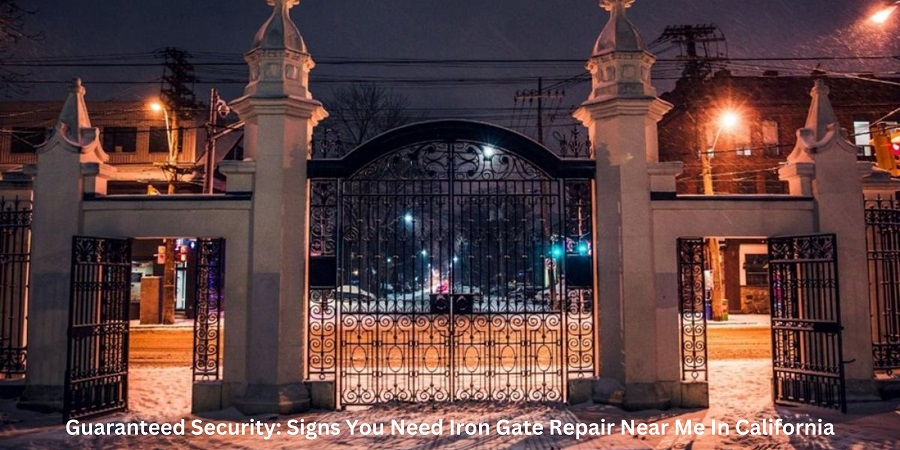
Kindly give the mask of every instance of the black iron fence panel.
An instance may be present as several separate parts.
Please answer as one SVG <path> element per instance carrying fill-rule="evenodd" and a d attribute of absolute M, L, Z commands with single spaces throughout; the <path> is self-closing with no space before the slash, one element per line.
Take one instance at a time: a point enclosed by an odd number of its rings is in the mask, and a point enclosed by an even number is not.
<path fill-rule="evenodd" d="M 221 375 L 222 338 L 221 333 L 225 299 L 224 294 L 225 272 L 225 240 L 201 238 L 198 242 L 197 263 L 197 294 L 195 298 L 195 304 L 193 370 L 194 381 L 205 381 L 218 380 Z"/>
<path fill-rule="evenodd" d="M 706 268 L 706 252 L 708 247 L 704 238 L 681 238 L 677 240 L 678 252 L 678 265 L 679 311 L 681 366 L 682 381 L 695 382 L 704 382 L 708 380 L 707 327 L 707 319 L 705 310 L 706 300 L 706 287 L 704 275 Z"/>
<path fill-rule="evenodd" d="M 64 419 L 88 418 L 126 410 L 128 403 L 127 397 L 128 345 L 129 322 L 128 311 L 130 295 L 131 267 L 131 240 L 82 237 L 73 237 L 68 338 L 69 336 L 65 386 Z"/>
<path fill-rule="evenodd" d="M 865 208 L 870 306 L 871 312 L 874 365 L 876 371 L 892 375 L 894 370 L 900 368 L 900 203 L 896 200 L 877 198 L 866 201 Z"/>
<path fill-rule="evenodd" d="M 340 405 L 370 404 L 394 401 L 411 402 L 473 400 L 527 401 L 564 401 L 569 377 L 593 376 L 595 368 L 591 181 L 551 179 L 532 164 L 503 149 L 465 141 L 432 141 L 392 150 L 346 179 L 312 181 L 310 299 L 308 314 L 308 363 L 310 379 L 334 379 Z"/>
<path fill-rule="evenodd" d="M 834 234 L 769 238 L 768 245 L 773 353 L 773 392 L 776 403 L 808 405 L 846 410 L 844 372 L 842 360 L 841 324 L 836 239 Z"/>
<path fill-rule="evenodd" d="M 0 198 L 0 376 L 7 378 L 24 376 L 27 358 L 26 337 L 26 320 L 29 270 L 30 266 L 30 249 L 32 214 L 32 202 L 24 200 Z"/>

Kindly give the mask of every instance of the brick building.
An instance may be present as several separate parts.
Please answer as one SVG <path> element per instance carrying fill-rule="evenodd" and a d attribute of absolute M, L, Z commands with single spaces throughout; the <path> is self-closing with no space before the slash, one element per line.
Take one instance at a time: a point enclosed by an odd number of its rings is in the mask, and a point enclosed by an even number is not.
<path fill-rule="evenodd" d="M 706 80 L 681 79 L 671 92 L 663 94 L 662 98 L 676 106 L 661 120 L 659 128 L 661 161 L 684 161 L 684 172 L 678 180 L 678 192 L 684 194 L 703 194 L 700 151 L 714 149 L 709 153 L 715 194 L 780 194 L 786 192 L 786 187 L 778 178 L 777 169 L 796 142 L 795 130 L 804 127 L 808 108 L 808 93 L 813 77 L 781 76 L 771 71 L 762 76 L 733 76 L 725 70 Z M 841 126 L 851 134 L 850 140 L 863 148 L 860 157 L 872 158 L 869 142 L 869 126 L 896 109 L 900 103 L 900 85 L 897 78 L 881 80 L 870 77 L 827 77 L 832 102 Z M 717 142 L 718 119 L 725 111 L 734 111 L 740 118 L 732 130 L 723 130 Z M 895 115 L 887 120 L 896 125 Z"/>

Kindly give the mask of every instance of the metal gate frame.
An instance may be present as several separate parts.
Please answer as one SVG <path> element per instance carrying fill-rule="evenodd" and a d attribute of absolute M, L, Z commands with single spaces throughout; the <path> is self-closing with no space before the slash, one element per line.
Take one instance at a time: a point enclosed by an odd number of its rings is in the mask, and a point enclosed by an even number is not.
<path fill-rule="evenodd" d="M 536 154 L 525 155 L 538 145 L 515 134 L 516 145 L 507 145 L 495 136 L 486 144 L 484 132 L 510 133 L 489 125 L 446 121 L 402 128 L 386 134 L 345 156 L 342 160 L 311 161 L 310 284 L 307 318 L 307 376 L 312 379 L 334 379 L 338 405 L 370 404 L 388 401 L 453 401 L 458 400 L 565 401 L 567 379 L 595 375 L 594 272 L 591 261 L 593 164 L 580 165 L 559 159 L 541 146 Z M 492 305 L 477 313 L 482 298 L 493 294 L 458 292 L 451 276 L 448 293 L 424 295 L 417 301 L 428 310 L 392 311 L 387 298 L 377 293 L 367 300 L 369 292 L 354 291 L 350 281 L 351 261 L 369 251 L 362 247 L 350 249 L 343 244 L 348 233 L 364 233 L 347 228 L 347 221 L 356 221 L 344 213 L 349 183 L 357 183 L 352 194 L 371 196 L 367 202 L 382 202 L 386 192 L 375 189 L 375 182 L 392 182 L 390 175 L 382 180 L 375 162 L 399 157 L 400 151 L 421 152 L 412 158 L 424 157 L 437 146 L 444 149 L 451 161 L 454 155 L 465 154 L 471 167 L 444 175 L 445 197 L 413 184 L 423 182 L 411 172 L 392 178 L 406 197 L 417 196 L 424 202 L 466 202 L 458 184 L 478 165 L 526 164 L 534 174 L 533 185 L 554 185 L 553 191 L 541 191 L 553 198 L 555 216 L 552 234 L 560 251 L 542 250 L 568 281 L 559 296 L 556 313 L 491 311 Z M 519 354 L 520 361 L 531 361 L 541 346 L 557 347 L 553 375 L 559 382 L 539 382 L 534 392 L 530 389 L 511 389 L 517 381 L 498 381 L 504 369 L 493 361 L 505 348 L 522 345 L 518 351 L 531 354 Z M 365 360 L 384 359 L 366 370 L 374 381 L 386 387 L 386 395 L 362 392 L 347 395 L 340 385 L 349 383 L 346 363 L 352 351 Z M 505 325 L 550 323 L 557 331 L 555 336 L 525 333 L 512 339 L 518 344 L 501 342 L 483 331 L 473 331 L 477 326 L 490 327 L 498 319 Z M 409 361 L 437 351 L 443 368 L 429 374 Z M 513 372 L 526 378 L 544 370 L 521 362 Z M 453 254 L 436 248 L 420 259 L 443 262 Z M 346 333 L 376 336 L 358 345 L 344 341 Z M 478 366 L 457 370 L 467 352 L 477 356 Z M 371 255 L 387 254 L 364 265 L 370 270 L 390 259 L 391 252 L 379 251 Z M 391 357 L 408 365 L 391 373 L 377 364 L 388 365 Z M 448 386 L 459 385 L 440 392 L 426 379 L 429 375 Z M 453 213 L 442 219 L 451 228 L 453 222 L 462 220 Z M 499 390 L 481 388 L 495 378 Z M 416 337 L 417 329 L 430 330 L 425 337 Z M 387 357 L 385 352 L 403 353 L 407 356 Z M 435 161 L 425 170 L 434 177 Z M 419 377 L 420 390 L 409 381 Z M 497 182 L 498 178 L 486 178 L 480 182 Z M 467 338 L 465 346 L 453 342 Z M 579 168 L 561 176 L 574 165 Z M 362 178 L 352 175 L 367 172 Z M 360 298 L 348 301 L 348 295 Z"/>
<path fill-rule="evenodd" d="M 707 328 L 707 320 L 705 312 L 706 296 L 706 289 L 704 273 L 706 266 L 706 253 L 708 249 L 705 238 L 695 237 L 677 239 L 678 261 L 679 317 L 680 335 L 681 369 L 682 381 L 689 382 L 706 382 L 708 378 Z"/>
<path fill-rule="evenodd" d="M 221 321 L 225 303 L 224 292 L 225 270 L 225 240 L 220 238 L 215 239 L 199 238 L 197 250 L 196 291 L 194 306 L 194 345 L 192 369 L 194 382 L 219 380 L 221 375 L 220 357 L 222 344 L 221 331 Z"/>
<path fill-rule="evenodd" d="M 30 264 L 30 250 L 32 214 L 32 202 L 25 200 L 0 198 L 0 375 L 4 378 L 20 377 L 25 374 L 27 358 L 26 326 L 28 287 Z"/>
<path fill-rule="evenodd" d="M 72 251 L 67 360 L 64 401 L 64 420 L 90 418 L 127 410 L 128 403 L 128 353 L 131 258 L 131 240 L 74 236 L 72 240 Z"/>
<path fill-rule="evenodd" d="M 842 332 L 838 275 L 836 235 L 832 234 L 803 236 L 769 237 L 768 242 L 769 272 L 772 330 L 773 366 L 773 395 L 775 403 L 795 405 L 808 405 L 836 409 L 846 413 L 845 377 L 842 356 Z"/>
<path fill-rule="evenodd" d="M 872 328 L 873 360 L 875 371 L 891 375 L 900 367 L 900 201 L 878 198 L 865 200 L 869 293 Z"/>

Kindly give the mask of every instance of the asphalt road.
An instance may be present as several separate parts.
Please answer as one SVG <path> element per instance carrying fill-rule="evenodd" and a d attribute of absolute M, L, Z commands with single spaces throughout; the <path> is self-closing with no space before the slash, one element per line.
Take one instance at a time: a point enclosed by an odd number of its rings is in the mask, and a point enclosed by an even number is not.
<path fill-rule="evenodd" d="M 136 328 L 131 330 L 129 363 L 134 366 L 152 366 L 163 367 L 190 366 L 192 361 L 192 328 L 182 327 L 165 329 L 155 328 Z M 721 327 L 709 327 L 708 338 L 709 360 L 715 360 L 771 358 L 771 342 L 770 329 L 766 327 L 748 327 L 725 326 Z"/>

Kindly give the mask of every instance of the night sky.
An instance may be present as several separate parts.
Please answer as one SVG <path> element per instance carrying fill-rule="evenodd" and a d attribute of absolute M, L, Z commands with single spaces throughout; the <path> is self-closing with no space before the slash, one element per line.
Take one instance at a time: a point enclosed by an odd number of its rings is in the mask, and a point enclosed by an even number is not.
<path fill-rule="evenodd" d="M 303 0 L 291 13 L 319 66 L 314 70 L 311 90 L 317 98 L 326 99 L 330 88 L 349 82 L 378 81 L 409 96 L 414 106 L 421 109 L 470 107 L 493 108 L 512 107 L 516 90 L 535 88 L 539 75 L 555 81 L 583 73 L 583 63 L 608 17 L 595 0 Z M 20 0 L 24 6 L 41 10 L 29 23 L 30 29 L 44 33 L 44 40 L 22 47 L 19 58 L 69 57 L 87 55 L 142 55 L 167 46 L 183 48 L 204 60 L 240 62 L 239 55 L 248 50 L 254 33 L 272 11 L 264 0 Z M 880 0 L 638 0 L 628 13 L 647 41 L 653 41 L 667 24 L 716 23 L 725 34 L 731 58 L 762 57 L 900 55 L 900 14 L 882 28 L 873 27 L 865 19 Z M 82 75 L 93 99 L 135 100 L 149 97 L 159 90 L 157 84 L 92 85 L 91 81 L 108 80 L 153 81 L 161 75 L 162 68 L 57 68 L 33 67 L 29 79 L 59 81 Z M 561 59 L 574 61 L 549 64 L 480 64 L 460 66 L 407 64 L 400 66 L 327 64 L 339 58 L 354 60 L 372 58 L 491 59 Z M 896 61 L 822 61 L 823 66 L 831 70 L 897 72 L 900 64 Z M 746 62 L 734 67 L 738 72 L 757 73 L 778 64 L 785 72 L 806 73 L 817 61 Z M 238 66 L 202 69 L 198 74 L 206 80 L 246 80 L 246 68 Z M 33 99 L 62 99 L 66 88 L 60 84 L 37 84 L 27 97 Z M 563 107 L 579 104 L 587 96 L 587 84 L 568 85 Z M 670 67 L 655 74 L 660 91 L 669 89 L 677 71 Z M 409 81 L 422 78 L 486 79 L 475 83 L 456 81 L 426 84 Z M 227 98 L 240 94 L 241 83 L 217 83 Z M 665 53 L 660 58 L 674 58 L 678 53 Z M 204 92 L 210 85 L 199 85 L 198 92 Z M 316 85 L 317 78 L 331 80 Z"/>

